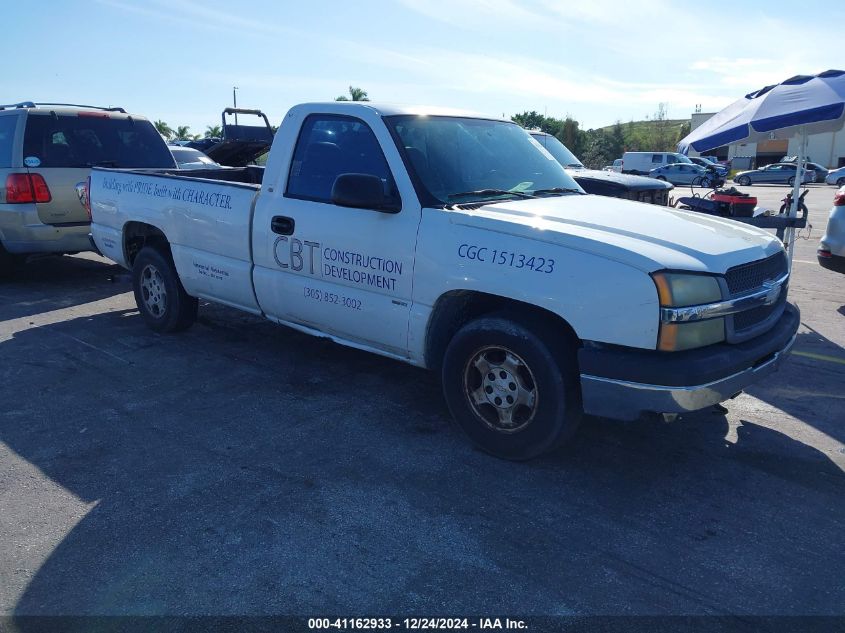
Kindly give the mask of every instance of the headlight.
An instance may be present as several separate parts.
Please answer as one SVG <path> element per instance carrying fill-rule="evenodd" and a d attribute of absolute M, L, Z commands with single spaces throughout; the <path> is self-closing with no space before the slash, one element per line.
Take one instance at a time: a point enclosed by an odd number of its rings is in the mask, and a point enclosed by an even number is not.
<path fill-rule="evenodd" d="M 652 275 L 657 288 L 661 307 L 683 307 L 720 301 L 722 299 L 720 287 L 716 278 L 708 275 L 700 275 L 677 273 L 656 273 Z"/>
<path fill-rule="evenodd" d="M 677 273 L 656 273 L 652 275 L 656 285 L 661 307 L 671 308 L 694 306 L 722 301 L 721 289 L 716 278 L 708 275 L 701 275 Z M 688 322 L 661 322 L 659 332 L 657 349 L 663 351 L 678 351 L 697 348 L 720 342 L 725 339 L 725 328 L 724 317 Z"/>

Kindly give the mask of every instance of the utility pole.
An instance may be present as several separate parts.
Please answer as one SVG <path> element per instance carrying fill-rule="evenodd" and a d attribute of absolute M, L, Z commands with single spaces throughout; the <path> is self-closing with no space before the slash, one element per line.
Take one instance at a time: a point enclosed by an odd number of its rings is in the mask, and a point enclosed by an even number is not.
<path fill-rule="evenodd" d="M 233 90 L 233 102 L 234 108 L 237 108 L 237 96 L 236 92 L 238 89 L 238 87 L 234 85 Z M 238 123 L 237 113 L 234 114 L 235 121 L 235 125 L 239 124 Z"/>

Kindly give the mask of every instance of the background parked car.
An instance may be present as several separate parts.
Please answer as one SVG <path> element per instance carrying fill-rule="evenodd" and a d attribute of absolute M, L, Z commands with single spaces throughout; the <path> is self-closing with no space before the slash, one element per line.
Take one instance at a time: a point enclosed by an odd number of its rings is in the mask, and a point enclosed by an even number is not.
<path fill-rule="evenodd" d="M 845 166 L 829 171 L 825 179 L 825 183 L 835 185 L 839 187 L 845 186 Z"/>
<path fill-rule="evenodd" d="M 816 178 L 815 179 L 815 183 L 824 183 L 829 172 L 829 170 L 820 164 L 810 162 L 806 164 L 806 169 L 812 169 L 815 173 Z"/>
<path fill-rule="evenodd" d="M 187 170 L 223 168 L 220 164 L 216 162 L 199 150 L 188 147 L 172 145 L 169 148 L 176 162 L 179 169 Z"/>
<path fill-rule="evenodd" d="M 670 192 L 674 187 L 665 182 L 646 177 L 628 175 L 612 171 L 588 170 L 567 147 L 554 136 L 538 131 L 531 131 L 531 136 L 541 144 L 567 171 L 586 192 L 591 194 L 614 197 L 667 206 Z"/>
<path fill-rule="evenodd" d="M 815 183 L 824 183 L 829 172 L 827 168 L 817 163 L 805 161 L 805 169 L 810 169 L 814 171 L 816 175 Z M 779 163 L 789 163 L 793 164 L 797 163 L 797 156 L 793 156 L 789 157 L 784 157 Z"/>
<path fill-rule="evenodd" d="M 833 204 L 829 217 L 825 234 L 821 238 L 817 253 L 819 263 L 822 267 L 845 274 L 845 185 L 835 193 Z"/>
<path fill-rule="evenodd" d="M 612 165 L 605 167 L 605 170 L 614 172 L 621 173 L 622 171 L 623 160 L 620 158 L 613 161 Z"/>
<path fill-rule="evenodd" d="M 775 183 L 793 185 L 796 173 L 796 164 L 792 163 L 776 163 L 753 170 L 743 171 L 738 173 L 734 176 L 733 181 L 744 186 L 763 183 Z M 810 170 L 804 172 L 802 183 L 810 183 L 815 182 L 816 176 L 814 171 Z"/>
<path fill-rule="evenodd" d="M 728 169 L 723 165 L 715 163 L 703 157 L 690 157 L 690 159 L 693 163 L 706 169 L 711 169 L 724 178 L 728 173 Z"/>
<path fill-rule="evenodd" d="M 69 253 L 91 250 L 89 238 L 90 217 L 80 201 L 77 185 L 87 179 L 92 166 L 127 168 L 175 168 L 175 162 L 164 141 L 151 123 L 144 117 L 128 114 L 121 108 L 103 108 L 76 105 L 24 102 L 0 106 L 0 275 L 12 272 L 14 265 L 32 253 Z"/>
<path fill-rule="evenodd" d="M 648 175 L 652 169 L 671 164 L 680 163 L 692 164 L 692 161 L 685 155 L 675 152 L 624 152 L 622 159 L 622 172 L 627 174 L 642 175 Z"/>
<path fill-rule="evenodd" d="M 715 186 L 719 184 L 723 181 L 722 177 L 718 174 L 711 170 L 692 163 L 676 163 L 653 169 L 649 174 L 650 177 L 670 182 L 676 185 L 689 185 L 706 187 Z"/>

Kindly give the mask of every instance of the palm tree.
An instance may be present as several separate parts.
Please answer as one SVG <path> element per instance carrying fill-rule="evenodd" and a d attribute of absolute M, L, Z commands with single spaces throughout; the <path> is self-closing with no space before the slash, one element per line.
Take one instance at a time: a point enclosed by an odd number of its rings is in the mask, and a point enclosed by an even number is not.
<path fill-rule="evenodd" d="M 205 138 L 218 138 L 222 137 L 222 129 L 220 125 L 216 125 L 212 126 L 207 126 L 205 133 Z"/>
<path fill-rule="evenodd" d="M 351 98 L 344 95 L 339 96 L 334 100 L 339 101 L 369 101 L 368 94 L 366 91 L 358 87 L 354 87 L 350 85 L 349 88 L 349 94 Z"/>
<path fill-rule="evenodd" d="M 154 126 L 159 133 L 166 138 L 169 139 L 173 136 L 173 131 L 167 123 L 163 121 L 159 120 L 154 122 Z"/>
<path fill-rule="evenodd" d="M 189 126 L 177 126 L 175 133 L 177 140 L 186 140 L 190 138 Z"/>

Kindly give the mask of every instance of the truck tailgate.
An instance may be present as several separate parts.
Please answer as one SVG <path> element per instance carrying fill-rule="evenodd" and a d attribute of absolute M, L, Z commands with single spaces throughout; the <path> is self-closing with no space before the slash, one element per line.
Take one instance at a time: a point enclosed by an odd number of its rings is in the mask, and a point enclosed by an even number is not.
<path fill-rule="evenodd" d="M 252 289 L 251 270 L 252 265 L 250 228 L 253 203 L 259 186 L 179 176 L 107 169 L 93 169 L 90 190 L 93 238 L 103 254 L 128 267 L 123 242 L 127 221 L 146 223 L 157 228 L 167 237 L 181 281 L 188 293 L 255 312 L 259 311 Z"/>

